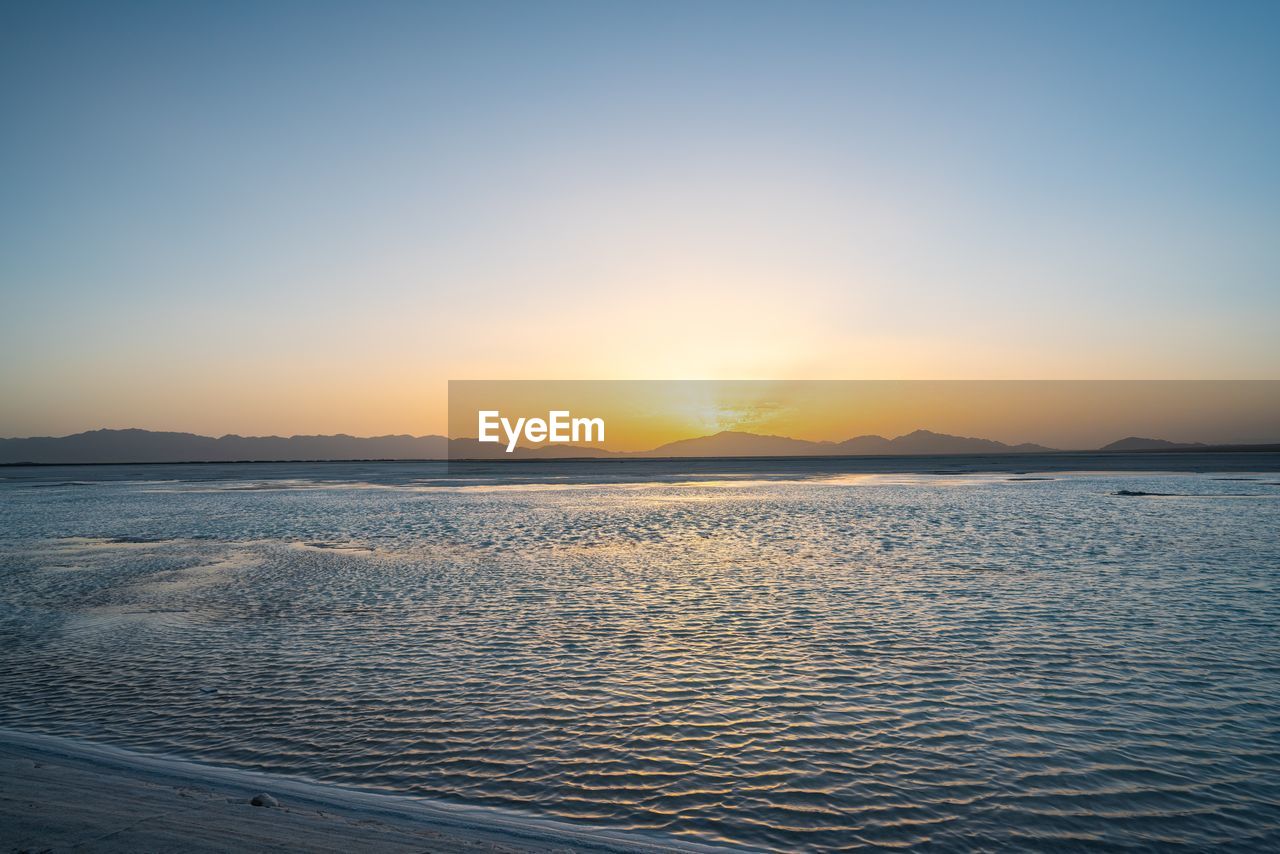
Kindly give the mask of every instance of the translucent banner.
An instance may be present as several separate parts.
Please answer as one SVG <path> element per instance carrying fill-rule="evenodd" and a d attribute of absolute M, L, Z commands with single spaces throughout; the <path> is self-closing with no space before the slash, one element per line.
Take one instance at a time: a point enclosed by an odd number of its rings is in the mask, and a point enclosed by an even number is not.
<path fill-rule="evenodd" d="M 1151 451 L 1226 446 L 1256 446 L 1280 442 L 1280 381 L 506 381 L 451 381 L 449 385 L 449 456 L 451 460 L 576 458 L 605 459 L 696 457 L 756 457 L 1042 453 L 1060 451 Z"/>

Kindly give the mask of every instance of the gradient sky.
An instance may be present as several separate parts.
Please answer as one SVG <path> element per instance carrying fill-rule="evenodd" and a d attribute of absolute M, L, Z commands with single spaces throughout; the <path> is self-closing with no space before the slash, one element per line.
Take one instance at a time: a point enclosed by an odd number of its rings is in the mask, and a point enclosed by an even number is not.
<path fill-rule="evenodd" d="M 10 3 L 0 13 L 0 435 L 58 434 L 105 426 L 248 434 L 444 432 L 448 378 L 1280 378 L 1280 3 L 1261 3 L 349 3 Z"/>

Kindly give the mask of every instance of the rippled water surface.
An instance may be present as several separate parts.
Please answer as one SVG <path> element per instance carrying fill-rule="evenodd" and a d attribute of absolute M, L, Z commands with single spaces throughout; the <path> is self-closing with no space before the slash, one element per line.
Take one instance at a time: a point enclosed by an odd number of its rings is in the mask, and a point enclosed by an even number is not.
<path fill-rule="evenodd" d="M 927 844 L 943 849 L 1066 849 L 1080 844 L 1280 850 L 1280 476 L 1269 474 L 864 475 L 648 482 L 506 484 L 439 479 L 430 465 L 378 481 L 320 465 L 224 468 L 195 478 L 189 468 L 146 467 L 144 479 L 105 479 L 90 469 L 0 472 L 0 726 L 78 736 L 206 761 L 748 848 L 794 851 Z"/>

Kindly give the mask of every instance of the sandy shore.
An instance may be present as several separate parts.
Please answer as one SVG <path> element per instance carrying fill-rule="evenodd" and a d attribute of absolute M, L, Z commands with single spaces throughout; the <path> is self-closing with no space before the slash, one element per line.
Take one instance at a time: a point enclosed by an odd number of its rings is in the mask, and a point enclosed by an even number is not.
<path fill-rule="evenodd" d="M 0 852 L 208 852 L 441 852 L 640 852 L 725 850 L 588 828 L 491 809 L 465 807 L 413 798 L 359 791 L 152 756 L 74 740 L 0 729 Z M 259 793 L 269 794 L 279 805 L 254 807 L 250 800 Z"/>

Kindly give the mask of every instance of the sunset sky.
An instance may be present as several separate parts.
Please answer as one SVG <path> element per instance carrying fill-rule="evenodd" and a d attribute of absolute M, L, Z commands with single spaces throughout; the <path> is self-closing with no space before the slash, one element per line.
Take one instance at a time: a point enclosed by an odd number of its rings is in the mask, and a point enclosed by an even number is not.
<path fill-rule="evenodd" d="M 1280 71 L 1278 3 L 456 3 L 12 3 L 0 12 L 0 436 L 55 435 L 108 426 L 208 433 L 445 433 L 448 379 L 949 379 L 1280 378 Z"/>

